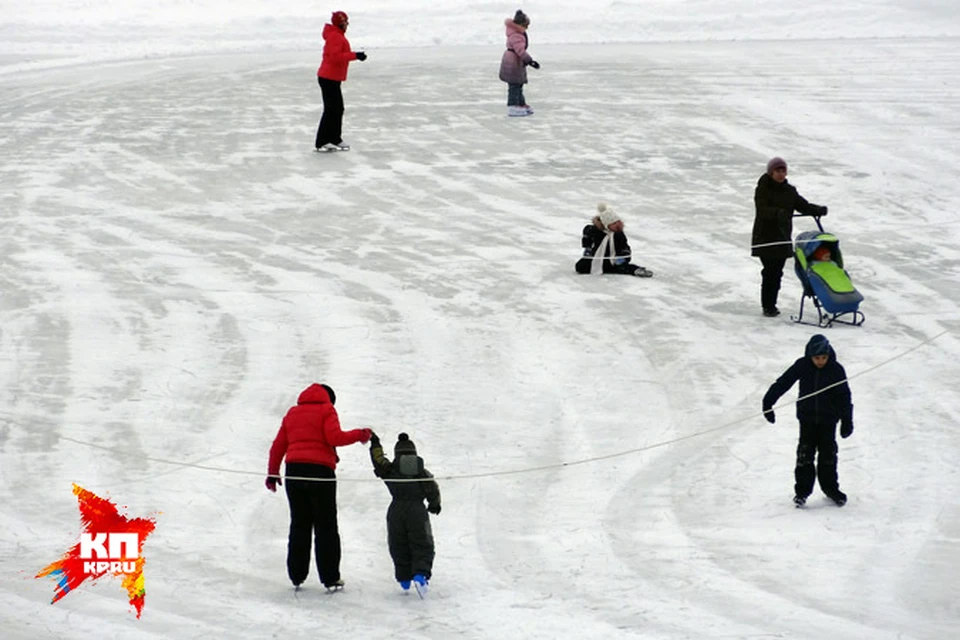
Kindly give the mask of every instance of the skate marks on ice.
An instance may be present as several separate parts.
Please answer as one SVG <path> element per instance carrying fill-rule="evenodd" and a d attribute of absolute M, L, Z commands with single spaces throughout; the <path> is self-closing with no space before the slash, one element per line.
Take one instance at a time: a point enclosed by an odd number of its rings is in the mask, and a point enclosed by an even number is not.
<path fill-rule="evenodd" d="M 712 65 L 710 46 L 617 49 L 578 73 L 589 75 L 628 55 L 595 95 L 584 98 L 581 84 L 539 79 L 538 120 L 524 123 L 524 154 L 516 153 L 517 129 L 502 116 L 498 84 L 479 71 L 450 75 L 450 69 L 483 68 L 480 57 L 442 62 L 450 108 L 423 112 L 440 72 L 412 64 L 413 81 L 386 64 L 369 72 L 405 101 L 390 106 L 355 78 L 344 89 L 355 152 L 321 164 L 307 154 L 320 106 L 315 84 L 297 81 L 313 56 L 269 65 L 245 56 L 205 59 L 204 67 L 177 60 L 113 66 L 81 82 L 68 73 L 41 77 L 36 87 L 54 83 L 56 99 L 22 98 L 6 157 L 24 160 L 1 165 L 4 181 L 16 185 L 16 227 L 3 298 L 19 300 L 11 329 L 31 346 L 15 391 L 24 398 L 51 390 L 65 398 L 42 398 L 52 421 L 95 425 L 83 436 L 104 443 L 119 433 L 131 450 L 190 455 L 214 442 L 234 443 L 232 464 L 259 466 L 288 382 L 332 370 L 354 394 L 350 420 L 377 425 L 386 415 L 419 425 L 447 470 L 501 470 L 582 458 L 656 442 L 748 410 L 782 355 L 774 346 L 796 336 L 785 326 L 756 339 L 739 336 L 724 304 L 755 299 L 755 265 L 733 267 L 732 250 L 713 253 L 714 242 L 745 254 L 743 236 L 752 215 L 742 174 L 775 147 L 794 145 L 806 195 L 814 184 L 830 203 L 843 197 L 844 182 L 822 177 L 810 167 L 842 163 L 832 129 L 821 130 L 826 144 L 796 148 L 820 116 L 804 119 L 788 101 L 758 117 L 723 90 L 734 65 L 747 69 L 753 54 L 722 44 Z M 909 570 L 889 563 L 871 570 L 863 562 L 878 548 L 859 526 L 850 554 L 825 550 L 857 613 L 836 612 L 818 593 L 786 584 L 788 553 L 773 553 L 782 539 L 805 545 L 824 531 L 839 537 L 853 514 L 891 501 L 881 492 L 851 491 L 850 512 L 797 513 L 788 505 L 793 437 L 763 425 L 605 465 L 450 489 L 470 516 L 445 511 L 437 525 L 439 585 L 422 606 L 449 592 L 449 600 L 416 620 L 427 636 L 489 637 L 508 628 L 526 638 L 590 627 L 594 638 L 628 637 L 647 627 L 667 637 L 697 636 L 704 628 L 734 636 L 760 630 L 763 622 L 745 607 L 779 617 L 783 634 L 814 626 L 848 635 L 880 631 L 864 619 L 870 599 L 887 606 Z M 217 550 L 258 511 L 249 498 L 261 483 L 239 486 L 183 472 L 146 497 L 158 504 L 189 495 L 191 505 L 171 510 L 170 521 L 183 522 L 224 500 L 242 511 L 213 510 L 222 526 L 176 543 L 194 555 L 167 554 L 164 582 L 182 581 L 183 593 L 153 584 L 151 606 L 187 615 L 164 617 L 169 632 L 212 622 L 209 600 L 218 585 L 242 582 L 235 595 L 218 597 L 238 629 L 304 628 L 309 621 L 284 615 L 291 598 L 282 579 L 282 548 L 256 568 L 232 569 Z M 659 273 L 654 282 L 576 279 L 576 233 L 598 197 L 629 203 L 642 263 Z M 384 614 L 384 625 L 409 619 L 388 573 L 359 569 L 346 591 L 319 604 L 336 603 L 343 628 L 361 633 L 369 604 L 352 604 L 353 584 L 376 605 L 401 603 Z M 901 514 L 907 523 L 939 522 L 929 484 L 916 484 L 920 511 L 879 511 L 867 519 L 881 532 Z M 852 440 L 841 452 L 841 480 L 860 487 L 884 462 L 858 453 Z M 915 595 L 912 610 L 889 608 L 891 625 L 938 631 Z M 50 449 L 47 427 L 36 422 L 7 441 L 32 453 Z M 852 338 L 844 353 L 868 353 L 873 339 L 890 349 L 904 334 L 897 328 Z M 39 468 L 48 473 L 91 473 L 83 457 L 57 471 L 74 450 L 63 449 Z M 908 457 L 934 478 L 949 477 L 950 465 L 932 466 L 917 448 Z M 104 484 L 126 479 L 119 457 L 99 467 Z M 931 563 L 946 548 L 939 533 L 915 551 Z M 276 585 L 283 602 L 258 613 L 265 583 Z M 940 421 L 910 410 L 898 418 L 918 430 Z M 365 469 L 363 450 L 346 452 L 345 472 Z M 784 136 L 759 140 L 751 131 L 769 120 Z M 886 224 L 863 208 L 849 223 Z M 818 58 L 800 47 L 777 62 Z M 911 381 L 897 375 L 874 384 L 886 390 Z M 123 358 L 99 358 L 105 344 L 115 343 Z M 345 559 L 357 554 L 358 538 L 345 536 Z M 284 504 L 271 505 L 283 541 Z M 32 488 L 29 501 L 42 505 L 56 500 Z M 701 628 L 690 619 L 690 601 L 707 620 Z M 682 247 L 661 246 L 681 228 Z M 513 612 L 510 620 L 491 620 L 490 610 Z M 195 490 L 198 482 L 217 485 L 209 496 Z M 30 403 L 21 399 L 18 418 L 31 416 Z M 11 498 L 24 522 L 35 516 Z M 956 451 L 955 442 L 943 438 L 939 451 Z M 916 380 L 918 399 L 932 380 Z M 756 96 L 756 81 L 736 95 Z M 882 410 L 864 424 L 882 425 Z M 875 584 L 868 594 L 850 587 Z"/>

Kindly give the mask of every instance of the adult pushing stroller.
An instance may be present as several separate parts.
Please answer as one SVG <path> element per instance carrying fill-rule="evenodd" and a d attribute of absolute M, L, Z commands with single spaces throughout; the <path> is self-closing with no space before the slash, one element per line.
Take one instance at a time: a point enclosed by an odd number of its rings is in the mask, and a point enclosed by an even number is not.
<path fill-rule="evenodd" d="M 838 237 L 823 231 L 819 216 L 814 216 L 819 231 L 804 231 L 795 238 L 795 272 L 803 286 L 799 315 L 790 317 L 794 322 L 829 327 L 835 322 L 857 326 L 861 325 L 865 318 L 859 307 L 864 298 L 854 286 L 845 270 Z M 817 322 L 803 321 L 804 303 L 809 296 L 819 314 Z"/>

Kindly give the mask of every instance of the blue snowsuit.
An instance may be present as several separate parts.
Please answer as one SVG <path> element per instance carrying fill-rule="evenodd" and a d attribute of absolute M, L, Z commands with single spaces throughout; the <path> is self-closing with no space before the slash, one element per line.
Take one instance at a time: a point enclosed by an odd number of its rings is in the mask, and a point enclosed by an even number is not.
<path fill-rule="evenodd" d="M 795 495 L 804 499 L 812 493 L 815 479 L 819 479 L 820 489 L 830 498 L 844 497 L 838 486 L 837 463 L 836 423 L 841 422 L 841 436 L 847 438 L 853 431 L 853 406 L 844 368 L 836 359 L 835 351 L 823 335 L 814 335 L 807 344 L 804 357 L 797 360 L 773 383 L 763 398 L 763 410 L 771 416 L 767 418 L 772 422 L 772 406 L 799 380 L 799 395 L 802 399 L 797 402 L 796 414 L 800 425 L 800 431 L 795 472 Z M 813 356 L 825 352 L 829 360 L 823 368 L 817 368 L 812 360 Z M 814 459 L 818 451 L 819 456 L 815 470 Z"/>

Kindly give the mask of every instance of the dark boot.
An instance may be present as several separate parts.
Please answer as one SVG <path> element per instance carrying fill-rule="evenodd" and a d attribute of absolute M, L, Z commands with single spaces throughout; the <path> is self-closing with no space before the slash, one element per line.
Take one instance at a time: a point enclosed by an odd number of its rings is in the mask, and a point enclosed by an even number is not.
<path fill-rule="evenodd" d="M 817 474 L 820 487 L 823 492 L 839 506 L 843 506 L 847 499 L 846 495 L 839 489 L 837 467 L 837 459 L 838 447 L 836 441 L 830 440 L 821 443 L 817 468 Z"/>

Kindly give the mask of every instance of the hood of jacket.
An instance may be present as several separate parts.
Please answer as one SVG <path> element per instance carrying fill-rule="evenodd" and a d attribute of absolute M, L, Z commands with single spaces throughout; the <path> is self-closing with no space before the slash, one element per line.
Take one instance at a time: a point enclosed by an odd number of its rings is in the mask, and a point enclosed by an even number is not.
<path fill-rule="evenodd" d="M 338 27 L 328 23 L 324 26 L 322 34 L 323 39 L 327 40 L 331 37 L 344 37 L 345 32 Z"/>
<path fill-rule="evenodd" d="M 506 35 L 508 36 L 514 33 L 524 34 L 526 32 L 527 28 L 523 26 L 519 25 L 514 22 L 512 18 L 508 18 L 504 21 L 506 29 Z"/>
<path fill-rule="evenodd" d="M 330 404 L 330 398 L 326 389 L 319 384 L 315 383 L 307 387 L 299 396 L 297 401 L 298 405 L 307 404 Z"/>
<path fill-rule="evenodd" d="M 805 347 L 805 357 L 810 358 L 820 352 L 822 353 L 824 346 L 828 357 L 827 364 L 836 361 L 836 356 L 835 351 L 827 338 L 822 335 L 818 334 L 811 337 Z"/>

